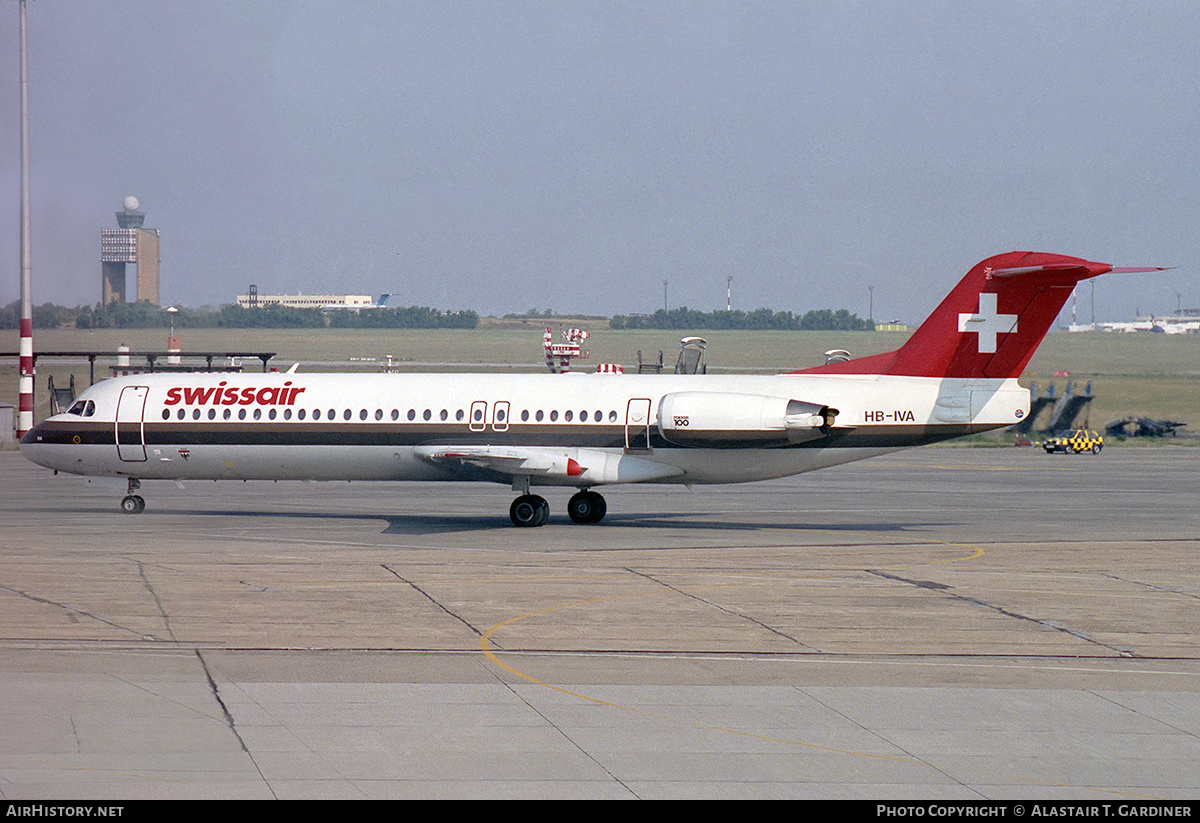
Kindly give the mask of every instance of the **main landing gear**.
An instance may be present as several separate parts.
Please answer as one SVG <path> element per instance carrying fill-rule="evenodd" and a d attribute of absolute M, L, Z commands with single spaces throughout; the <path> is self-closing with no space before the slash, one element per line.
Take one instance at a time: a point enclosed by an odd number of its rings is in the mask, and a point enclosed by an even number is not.
<path fill-rule="evenodd" d="M 140 488 L 140 481 L 131 477 L 128 481 L 128 494 L 121 500 L 120 507 L 122 512 L 128 514 L 139 514 L 143 512 L 145 508 L 145 500 L 139 495 L 132 493 Z"/>
<path fill-rule="evenodd" d="M 606 502 L 602 495 L 593 491 L 585 490 L 577 493 L 568 501 L 568 513 L 573 522 L 584 524 L 592 524 L 601 521 L 606 513 Z"/>
<path fill-rule="evenodd" d="M 543 525 L 549 517 L 549 504 L 540 496 L 531 494 L 527 492 L 516 498 L 510 506 L 510 517 L 514 525 L 522 527 L 534 527 Z M 587 524 L 598 523 L 606 514 L 606 502 L 600 493 L 584 489 L 571 497 L 567 508 L 568 514 L 574 523 Z"/>
<path fill-rule="evenodd" d="M 527 494 L 520 496 L 514 500 L 510 507 L 510 517 L 514 525 L 525 527 L 541 526 L 545 523 L 549 515 L 549 505 L 545 499 L 537 495 Z"/>

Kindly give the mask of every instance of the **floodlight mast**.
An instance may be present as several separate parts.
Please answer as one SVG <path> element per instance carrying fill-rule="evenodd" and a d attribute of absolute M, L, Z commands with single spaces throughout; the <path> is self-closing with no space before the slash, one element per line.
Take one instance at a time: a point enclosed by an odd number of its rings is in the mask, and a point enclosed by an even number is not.
<path fill-rule="evenodd" d="M 21 213 L 20 263 L 21 267 L 20 300 L 21 304 L 19 361 L 19 404 L 16 436 L 19 440 L 34 425 L 34 376 L 32 330 L 31 262 L 29 159 L 28 76 L 27 65 L 26 26 L 26 0 L 19 0 L 21 143 Z"/>

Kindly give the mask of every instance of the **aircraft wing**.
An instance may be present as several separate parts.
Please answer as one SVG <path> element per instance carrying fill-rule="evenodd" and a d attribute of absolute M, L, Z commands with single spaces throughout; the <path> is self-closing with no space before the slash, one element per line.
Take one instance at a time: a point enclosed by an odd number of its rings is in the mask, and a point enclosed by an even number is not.
<path fill-rule="evenodd" d="M 583 467 L 574 459 L 564 454 L 564 450 L 495 446 L 452 446 L 418 447 L 415 451 L 418 457 L 434 464 L 451 464 L 466 465 L 493 470 L 505 474 L 560 474 L 564 476 L 577 476 L 583 473 Z"/>
<path fill-rule="evenodd" d="M 419 458 L 433 464 L 450 468 L 483 469 L 500 475 L 542 477 L 579 485 L 646 482 L 680 475 L 684 471 L 677 467 L 641 457 L 611 453 L 593 449 L 538 447 L 518 447 L 487 445 L 438 445 L 415 447 L 414 454 Z"/>

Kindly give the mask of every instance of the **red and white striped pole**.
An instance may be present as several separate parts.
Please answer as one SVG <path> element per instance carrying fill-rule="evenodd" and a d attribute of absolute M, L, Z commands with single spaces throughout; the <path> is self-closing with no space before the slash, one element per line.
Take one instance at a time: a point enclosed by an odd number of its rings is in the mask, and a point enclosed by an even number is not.
<path fill-rule="evenodd" d="M 32 328 L 30 202 L 29 167 L 29 134 L 26 29 L 26 0 L 19 0 L 20 34 L 20 95 L 21 117 L 21 236 L 20 245 L 21 267 L 21 305 L 19 363 L 19 404 L 16 436 L 19 440 L 33 426 L 34 380 Z"/>

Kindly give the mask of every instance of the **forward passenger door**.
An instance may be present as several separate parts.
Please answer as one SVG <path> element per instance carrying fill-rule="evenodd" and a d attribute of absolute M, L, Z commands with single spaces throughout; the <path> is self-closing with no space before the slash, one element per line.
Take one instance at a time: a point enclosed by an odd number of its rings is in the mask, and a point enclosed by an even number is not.
<path fill-rule="evenodd" d="M 123 388 L 119 397 L 115 427 L 115 438 L 120 460 L 128 462 L 143 462 L 147 460 L 144 442 L 144 426 L 143 421 L 145 401 L 148 394 L 148 386 L 128 386 Z"/>

